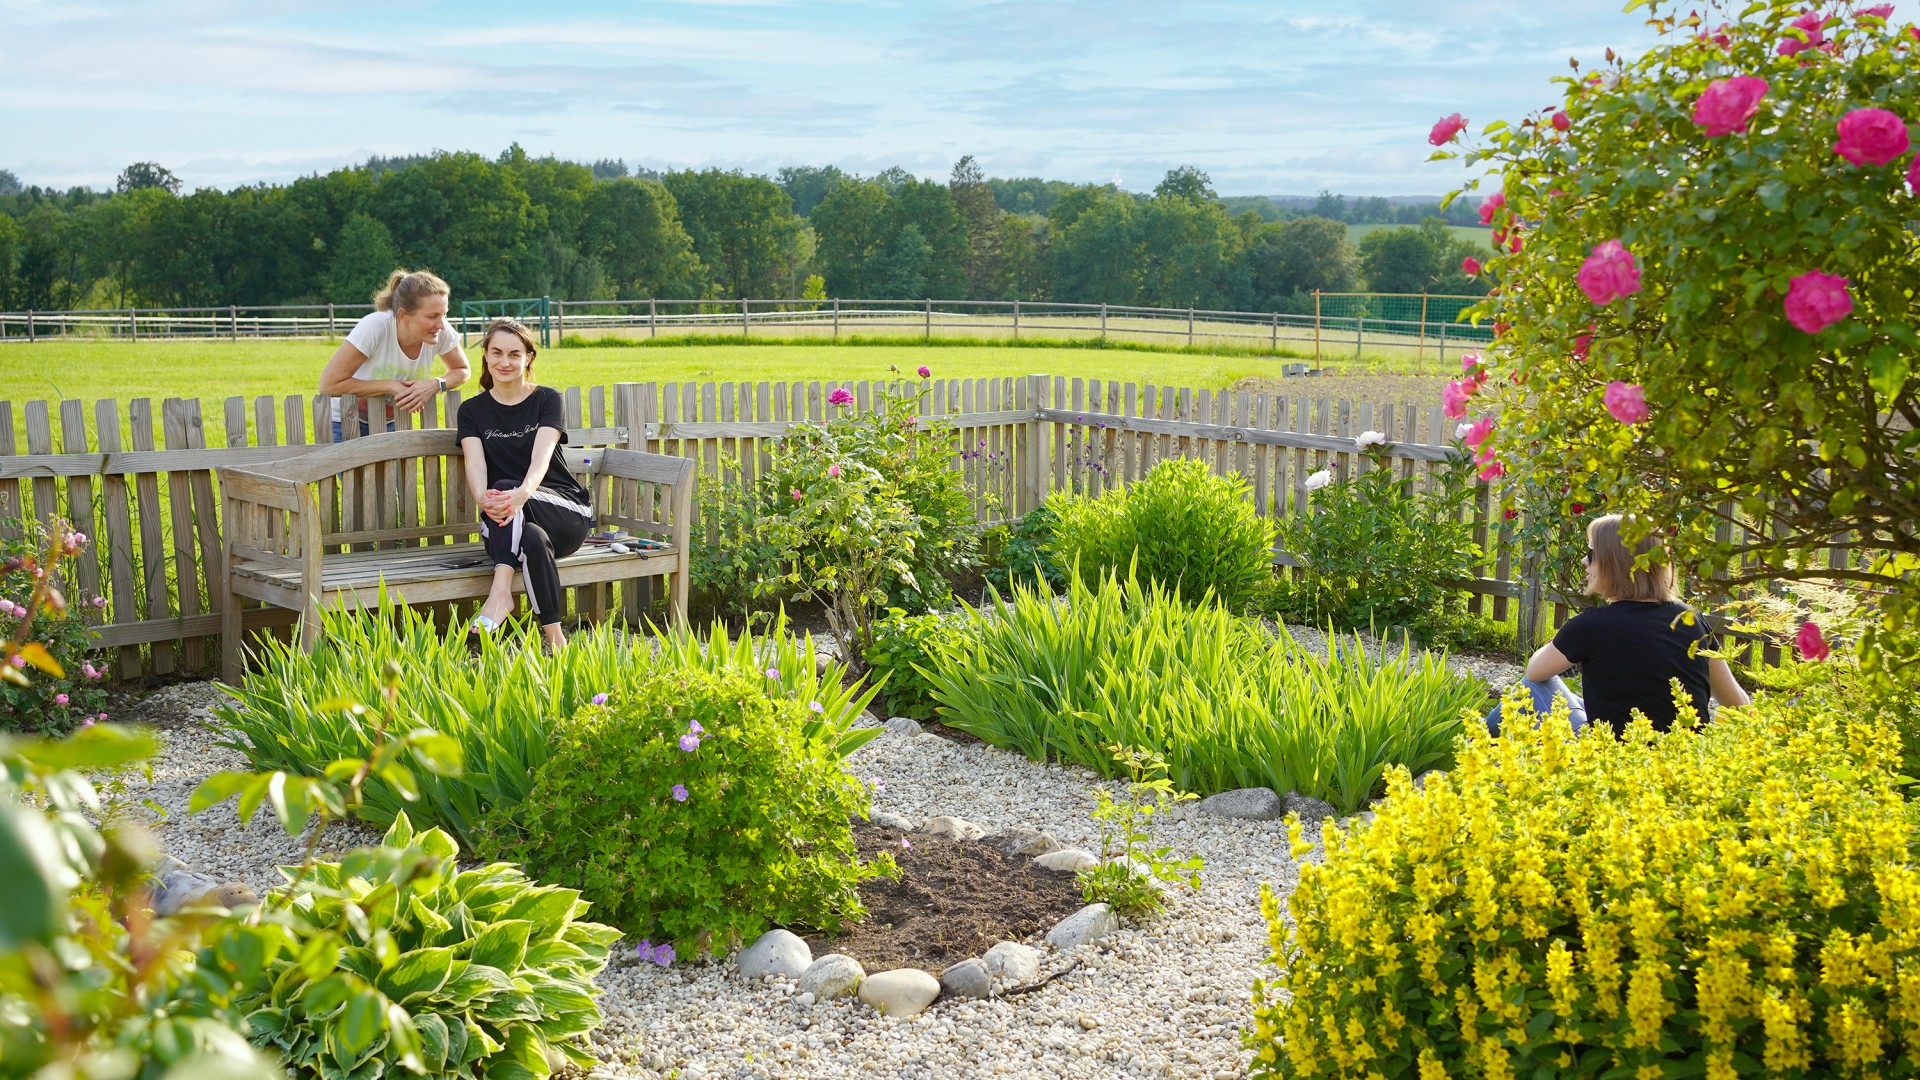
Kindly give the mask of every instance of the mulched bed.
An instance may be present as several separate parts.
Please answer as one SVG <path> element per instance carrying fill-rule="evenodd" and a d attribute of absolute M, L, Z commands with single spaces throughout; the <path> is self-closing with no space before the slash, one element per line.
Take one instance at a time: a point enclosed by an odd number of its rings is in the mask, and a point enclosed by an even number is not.
<path fill-rule="evenodd" d="M 869 972 L 914 966 L 935 974 L 965 958 L 980 955 L 1002 940 L 1020 940 L 1045 931 L 1084 905 L 1075 873 L 1037 868 L 1028 857 L 1009 857 L 985 843 L 918 834 L 904 834 L 913 847 L 902 849 L 900 832 L 856 821 L 852 832 L 862 860 L 890 851 L 902 870 L 899 879 L 871 879 L 858 890 L 869 915 L 837 936 L 814 933 L 803 934 L 816 958 L 833 952 L 852 956 Z"/>

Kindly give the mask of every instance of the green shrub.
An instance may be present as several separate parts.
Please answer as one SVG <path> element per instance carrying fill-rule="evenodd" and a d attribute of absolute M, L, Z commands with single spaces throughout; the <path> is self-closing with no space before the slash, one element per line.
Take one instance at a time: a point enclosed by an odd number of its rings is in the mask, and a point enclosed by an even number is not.
<path fill-rule="evenodd" d="M 683 628 L 669 631 L 659 654 L 615 626 L 603 625 L 573 634 L 566 648 L 550 655 L 528 635 L 484 637 L 475 656 L 462 634 L 443 634 L 424 611 L 396 606 L 386 597 L 375 614 L 330 609 L 323 613 L 323 646 L 309 653 L 295 645 L 270 640 L 262 644 L 254 671 L 242 686 L 223 688 L 232 701 L 216 711 L 230 746 L 245 754 L 254 767 L 310 776 L 336 758 L 366 758 L 373 741 L 376 718 L 342 703 L 380 700 L 390 664 L 398 666 L 402 685 L 432 691 L 403 694 L 395 704 L 401 724 L 440 731 L 460 744 L 465 768 L 456 775 L 427 774 L 417 777 L 418 798 L 378 774 L 369 780 L 359 816 L 383 828 L 403 809 L 424 826 L 444 828 L 469 850 L 475 846 L 475 825 L 488 811 L 521 803 L 546 760 L 552 727 L 595 697 L 637 687 L 659 666 L 761 672 L 771 666 L 782 670 L 781 691 L 823 702 L 822 721 L 846 732 L 872 697 L 872 690 L 845 681 L 846 667 L 837 661 L 818 668 L 811 638 L 796 641 L 778 620 L 764 636 L 745 632 L 733 638 L 717 624 L 705 642 Z"/>
<path fill-rule="evenodd" d="M 723 455 L 717 471 L 702 472 L 697 496 L 701 525 L 689 554 L 689 579 L 692 592 L 707 603 L 714 618 L 728 618 L 742 625 L 753 619 L 765 620 L 769 615 L 752 607 L 762 583 L 779 576 L 781 569 L 776 551 L 764 536 L 760 524 L 765 511 L 766 486 L 745 483 L 738 459 Z"/>
<path fill-rule="evenodd" d="M 884 691 L 887 716 L 902 716 L 919 720 L 930 719 L 934 714 L 932 687 L 922 670 L 931 666 L 935 653 L 945 644 L 963 642 L 966 636 L 964 624 L 950 616 L 935 614 L 912 615 L 894 608 L 875 625 L 874 642 L 863 654 L 869 667 L 869 677 Z"/>
<path fill-rule="evenodd" d="M 1243 477 L 1212 475 L 1202 461 L 1171 458 L 1160 463 L 1140 482 L 1091 498 L 1058 492 L 1046 503 L 1056 518 L 1050 549 L 1058 565 L 1077 568 L 1084 581 L 1096 583 L 1109 574 L 1126 575 L 1135 564 L 1141 580 L 1176 590 L 1191 602 L 1208 593 L 1231 610 L 1242 611 L 1272 576 L 1274 534 L 1272 522 L 1255 514 Z"/>
<path fill-rule="evenodd" d="M 492 856 L 524 862 L 536 875 L 578 886 L 600 914 L 637 938 L 670 940 L 680 953 L 720 953 L 776 924 L 835 928 L 844 919 L 862 914 L 856 883 L 887 869 L 891 862 L 864 866 L 856 859 L 849 820 L 867 814 L 867 792 L 827 748 L 806 735 L 811 703 L 764 694 L 765 677 L 674 670 L 655 673 L 602 706 L 589 705 L 556 727 L 551 754 L 527 801 L 489 821 L 483 848 Z"/>
<path fill-rule="evenodd" d="M 1310 494 L 1310 512 L 1289 516 L 1278 526 L 1281 546 L 1306 563 L 1287 584 L 1286 614 L 1317 624 L 1331 622 L 1342 629 L 1378 629 L 1405 625 L 1421 640 L 1443 639 L 1466 618 L 1465 597 L 1458 584 L 1476 576 L 1480 551 L 1473 539 L 1473 525 L 1463 514 L 1475 494 L 1470 475 L 1460 463 L 1435 475 L 1436 485 L 1417 491 L 1414 476 L 1399 476 L 1388 459 L 1376 453 L 1372 469 L 1346 480 L 1332 483 Z"/>
<path fill-rule="evenodd" d="M 51 562 L 78 555 L 89 541 L 60 521 L 50 530 L 32 522 L 22 527 L 19 539 L 0 539 L 0 614 L 0 638 L 16 646 L 37 645 L 39 652 L 28 651 L 39 671 L 30 679 L 23 676 L 0 678 L 0 731 L 61 734 L 101 717 L 108 696 L 98 683 L 107 673 L 87 659 L 92 629 L 81 613 L 95 607 L 91 599 L 55 590 L 47 595 L 58 599 L 29 613 L 39 580 L 33 575 L 49 561 L 50 544 L 58 545 Z"/>
<path fill-rule="evenodd" d="M 1043 583 L 1057 591 L 1064 587 L 1067 574 L 1054 559 L 1049 549 L 1057 519 L 1051 506 L 1043 504 L 1014 521 L 994 528 L 986 534 L 986 564 L 984 574 L 986 583 L 1004 592 L 1010 592 L 1018 585 Z"/>
<path fill-rule="evenodd" d="M 1396 656 L 1368 657 L 1359 639 L 1334 638 L 1325 657 L 1309 654 L 1286 636 L 1272 637 L 1259 623 L 1216 606 L 1186 607 L 1162 588 L 1108 579 L 1096 590 L 1075 579 L 1063 604 L 1034 589 L 1017 589 L 1011 602 L 995 596 L 989 613 L 969 609 L 962 619 L 965 647 L 941 646 L 926 671 L 942 722 L 1038 760 L 1052 758 L 1079 763 L 1113 777 L 1115 764 L 1106 747 L 1119 744 L 1162 756 L 1177 789 L 1204 794 L 1255 785 L 1308 794 L 1350 811 L 1366 802 L 1391 764 L 1418 770 L 1447 763 L 1463 709 L 1480 701 L 1481 692 L 1472 682 L 1450 675 L 1441 656 L 1404 649 Z"/>
<path fill-rule="evenodd" d="M 320 1076 L 548 1076 L 550 1050 L 583 1068 L 596 1064 L 585 1037 L 601 1023 L 595 979 L 620 931 L 580 919 L 589 907 L 574 890 L 537 884 L 514 867 L 499 863 L 461 871 L 454 839 L 438 829 L 416 835 L 405 813 L 397 816 L 379 847 L 356 852 L 343 861 L 284 871 L 291 884 L 264 899 L 264 920 L 287 931 L 261 974 L 235 1002 L 256 1044 L 278 1050 L 297 1075 Z M 359 919 L 345 918 L 349 904 L 363 913 Z"/>
<path fill-rule="evenodd" d="M 1373 824 L 1345 836 L 1330 830 L 1324 864 L 1304 864 L 1285 919 L 1271 891 L 1262 896 L 1282 975 L 1255 990 L 1255 1072 L 1285 1077 L 1486 1075 L 1491 1076 L 1909 1076 L 1920 997 L 1920 947 L 1910 930 L 1920 881 L 1913 864 L 1914 819 L 1895 789 L 1896 738 L 1887 726 L 1857 721 L 1844 698 L 1811 696 L 1722 711 L 1711 725 L 1684 724 L 1660 736 L 1642 719 L 1617 740 L 1603 727 L 1572 738 L 1563 709 L 1540 728 L 1514 723 L 1500 739 L 1470 733 L 1454 770 L 1414 791 L 1401 773 Z M 1293 823 L 1295 856 L 1309 850 Z M 1528 707 L 1519 693 L 1505 707 Z"/>

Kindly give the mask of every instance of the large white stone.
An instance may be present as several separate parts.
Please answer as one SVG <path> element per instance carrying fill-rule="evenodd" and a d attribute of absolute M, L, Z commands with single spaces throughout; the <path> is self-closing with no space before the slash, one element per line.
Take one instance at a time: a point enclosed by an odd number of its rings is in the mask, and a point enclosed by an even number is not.
<path fill-rule="evenodd" d="M 919 722 L 911 718 L 903 717 L 895 717 L 888 720 L 885 726 L 889 733 L 902 738 L 913 738 L 923 734 L 923 729 Z"/>
<path fill-rule="evenodd" d="M 1059 871 L 1075 871 L 1091 869 L 1099 865 L 1098 857 L 1082 849 L 1068 848 L 1040 855 L 1033 860 L 1036 865 L 1045 869 Z"/>
<path fill-rule="evenodd" d="M 993 976 L 984 960 L 980 958 L 968 958 L 945 969 L 939 979 L 940 989 L 943 996 L 954 998 L 985 998 L 991 994 Z"/>
<path fill-rule="evenodd" d="M 963 841 L 970 841 L 979 839 L 985 835 L 985 829 L 964 819 L 948 815 L 941 815 L 930 819 L 921 826 L 919 831 L 931 835 L 944 836 Z"/>
<path fill-rule="evenodd" d="M 819 1001 L 854 995 L 866 976 L 863 968 L 858 961 L 844 954 L 828 954 L 813 961 L 799 977 L 796 984 L 796 992 L 803 994 L 811 994 Z"/>
<path fill-rule="evenodd" d="M 735 962 L 742 975 L 747 978 L 759 978 L 774 974 L 797 978 L 804 973 L 813 962 L 810 948 L 804 940 L 787 930 L 776 928 L 765 933 L 751 945 L 739 953 Z"/>
<path fill-rule="evenodd" d="M 1087 906 L 1059 922 L 1047 935 L 1047 941 L 1055 948 L 1063 952 L 1106 937 L 1120 928 L 1119 920 L 1106 903 L 1096 903 Z"/>
<path fill-rule="evenodd" d="M 1223 817 L 1248 820 L 1276 820 L 1285 813 L 1283 799 L 1271 789 L 1264 787 L 1252 787 L 1221 792 L 1203 800 L 1197 805 L 1200 811 Z"/>
<path fill-rule="evenodd" d="M 859 984 L 858 993 L 860 1000 L 886 1016 L 910 1016 L 921 1012 L 938 997 L 941 989 L 940 981 L 925 971 L 909 968 L 880 972 L 867 977 Z"/>
<path fill-rule="evenodd" d="M 1023 983 L 1037 976 L 1043 956 L 1039 950 L 1027 945 L 1010 941 L 1003 941 L 990 948 L 982 959 L 990 974 L 996 979 L 1008 984 Z"/>
<path fill-rule="evenodd" d="M 869 820 L 874 825 L 906 832 L 914 831 L 917 827 L 915 822 L 906 816 L 886 811 L 875 810 L 870 813 Z"/>
<path fill-rule="evenodd" d="M 1283 813 L 1296 813 L 1303 824 L 1311 824 L 1328 818 L 1337 816 L 1338 812 L 1335 807 L 1324 801 L 1294 792 L 1289 792 L 1283 801 Z"/>

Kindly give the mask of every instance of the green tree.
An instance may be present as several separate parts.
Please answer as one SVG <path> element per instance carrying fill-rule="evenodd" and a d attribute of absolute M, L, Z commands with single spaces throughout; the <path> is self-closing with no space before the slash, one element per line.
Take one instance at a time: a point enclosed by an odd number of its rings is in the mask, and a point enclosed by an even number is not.
<path fill-rule="evenodd" d="M 366 214 L 356 212 L 348 218 L 333 246 L 326 281 L 326 294 L 333 303 L 363 304 L 383 285 L 392 271 L 401 264 L 401 255 L 388 228 L 381 222 Z"/>
<path fill-rule="evenodd" d="M 20 195 L 24 189 L 22 184 L 16 175 L 10 170 L 0 169 L 0 198 L 8 198 Z"/>
<path fill-rule="evenodd" d="M 809 216 L 836 183 L 847 178 L 847 174 L 835 166 L 790 166 L 779 169 L 774 180 L 792 200 L 794 211 L 801 216 Z"/>
<path fill-rule="evenodd" d="M 153 162 L 136 162 L 123 169 L 116 181 L 116 192 L 121 193 L 151 188 L 157 188 L 178 196 L 182 185 L 180 180 L 169 170 Z"/>
<path fill-rule="evenodd" d="M 668 174 L 664 183 L 674 198 L 695 252 L 712 276 L 712 293 L 720 298 L 775 297 L 788 293 L 789 264 L 795 235 L 802 225 L 787 194 L 766 177 L 709 169 L 701 172 L 685 171 Z"/>
<path fill-rule="evenodd" d="M 381 175 L 371 191 L 366 212 L 388 225 L 405 266 L 430 268 L 450 283 L 457 301 L 462 297 L 508 297 L 523 294 L 536 278 L 540 259 L 538 227 L 531 200 L 515 171 L 472 153 L 440 153 L 402 169 Z"/>
<path fill-rule="evenodd" d="M 1142 269 L 1143 213 L 1134 199 L 1123 193 L 1095 189 L 1087 206 L 1062 228 L 1055 217 L 1051 254 L 1054 299 L 1065 302 L 1125 304 L 1139 303 Z M 1056 202 L 1055 211 L 1062 216 L 1082 197 L 1080 188 Z"/>
<path fill-rule="evenodd" d="M 705 272 L 679 219 L 677 205 L 665 186 L 656 181 L 620 178 L 597 185 L 588 200 L 581 229 L 581 249 L 599 260 L 609 288 L 618 299 L 668 298 L 697 296 L 704 292 Z"/>
<path fill-rule="evenodd" d="M 1170 174 L 1164 192 L 1145 202 L 1138 213 L 1139 229 L 1140 293 L 1142 302 L 1152 306 L 1227 309 L 1235 306 L 1245 292 L 1246 268 L 1237 264 L 1242 234 L 1216 200 L 1195 198 L 1190 191 L 1204 191 L 1204 173 L 1175 170 L 1183 175 Z"/>
<path fill-rule="evenodd" d="M 1155 198 L 1178 198 L 1198 203 L 1217 202 L 1219 198 L 1212 188 L 1210 178 L 1207 173 L 1193 166 L 1181 166 L 1167 172 L 1161 182 L 1155 187 Z"/>
<path fill-rule="evenodd" d="M 963 299 L 967 296 L 968 284 L 966 273 L 969 250 L 966 228 L 949 187 L 938 182 L 910 179 L 899 186 L 892 197 L 889 227 L 892 238 L 887 248 L 893 253 L 904 253 L 909 245 L 901 239 L 907 228 L 915 229 L 928 249 L 920 290 L 911 294 L 892 294 L 897 298 Z"/>
<path fill-rule="evenodd" d="M 1358 287 L 1359 257 L 1343 222 L 1317 217 L 1307 217 L 1263 226 L 1246 246 L 1242 256 L 1247 268 L 1251 302 L 1256 309 L 1296 313 L 1312 311 L 1311 292 L 1352 292 Z"/>
<path fill-rule="evenodd" d="M 908 224 L 901 229 L 875 262 L 874 272 L 877 283 L 875 297 L 885 299 L 914 299 L 930 296 L 929 276 L 935 252 L 916 225 Z"/>
<path fill-rule="evenodd" d="M 1370 291 L 1384 293 L 1482 294 L 1487 290 L 1483 280 L 1472 279 L 1461 270 L 1462 259 L 1471 255 L 1484 261 L 1489 251 L 1466 241 L 1456 240 L 1440 218 L 1428 218 L 1418 228 L 1408 227 L 1375 230 L 1364 237 L 1358 247 L 1362 273 Z"/>
<path fill-rule="evenodd" d="M 887 224 L 891 216 L 891 196 L 877 183 L 852 177 L 836 181 L 809 218 L 816 237 L 816 256 L 829 296 L 845 298 L 872 298 L 878 284 L 871 264 L 888 240 Z"/>
<path fill-rule="evenodd" d="M 25 241 L 24 232 L 15 219 L 8 215 L 0 214 L 0 309 L 13 310 L 18 306 L 17 264 Z"/>
<path fill-rule="evenodd" d="M 993 192 L 980 168 L 970 154 L 955 162 L 948 186 L 965 231 L 968 250 L 965 267 L 968 295 L 972 299 L 994 298 L 994 281 L 1000 274 L 999 266 L 1002 256 L 999 246 L 1004 234 L 998 225 L 1004 212 L 996 204 Z"/>

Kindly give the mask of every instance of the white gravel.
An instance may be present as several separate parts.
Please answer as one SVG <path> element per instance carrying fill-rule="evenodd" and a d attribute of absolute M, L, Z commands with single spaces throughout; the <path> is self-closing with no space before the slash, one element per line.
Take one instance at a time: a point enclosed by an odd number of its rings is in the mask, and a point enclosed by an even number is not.
<path fill-rule="evenodd" d="M 1243 1077 L 1249 1057 L 1240 1040 L 1250 1017 L 1250 984 L 1265 971 L 1266 928 L 1258 909 L 1260 885 L 1269 882 L 1283 898 L 1298 880 L 1282 823 L 1224 820 L 1185 809 L 1161 834 L 1179 857 L 1196 852 L 1206 861 L 1201 891 L 1173 893 L 1166 914 L 1065 956 L 1050 951 L 1042 975 L 1073 969 L 1036 992 L 996 1000 L 939 1002 L 920 1016 L 889 1020 L 850 1000 L 797 1007 L 791 979 L 747 983 L 726 963 L 686 964 L 667 970 L 621 957 L 600 976 L 606 1024 L 598 1036 L 598 1078 L 901 1077 Z M 1100 838 L 1090 814 L 1097 777 L 1082 768 L 1032 763 L 1017 754 L 931 736 L 903 737 L 889 732 L 863 748 L 850 762 L 859 777 L 882 781 L 873 806 L 919 820 L 951 813 L 991 829 L 1023 825 L 1046 830 L 1066 845 L 1096 849 Z M 133 798 L 151 798 L 170 811 L 157 830 L 165 849 L 199 871 L 268 888 L 280 882 L 272 867 L 300 860 L 305 841 L 287 837 L 267 813 L 242 826 L 229 803 L 191 818 L 184 811 L 193 786 L 212 771 L 246 768 L 241 754 L 218 746 L 203 722 L 219 694 L 205 683 L 167 687 L 128 713 L 161 713 L 164 744 L 150 788 L 136 780 Z M 334 851 L 377 839 L 369 829 L 349 824 L 330 829 L 325 847 Z"/>

